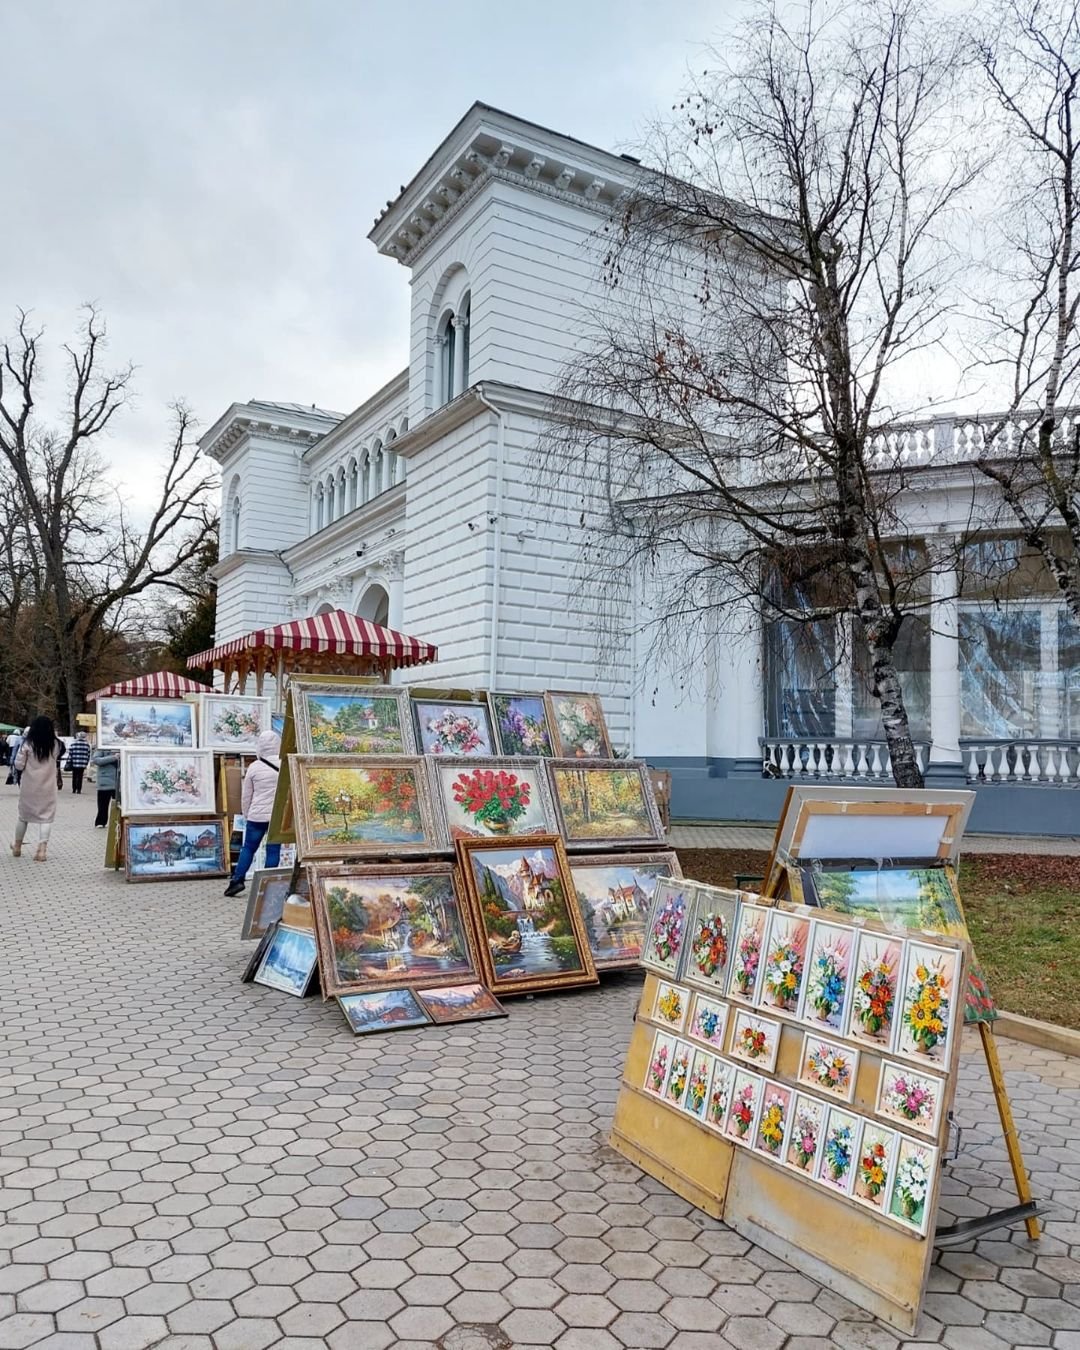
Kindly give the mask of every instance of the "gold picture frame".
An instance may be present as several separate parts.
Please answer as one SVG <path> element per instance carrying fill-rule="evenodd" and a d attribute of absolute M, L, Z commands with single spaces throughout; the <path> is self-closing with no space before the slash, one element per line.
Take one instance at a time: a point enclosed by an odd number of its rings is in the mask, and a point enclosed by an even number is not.
<path fill-rule="evenodd" d="M 435 809 L 429 776 L 424 760 L 418 756 L 293 755 L 288 759 L 292 800 L 299 857 L 303 860 L 408 856 L 444 852 L 448 850 Z M 360 805 L 376 793 L 392 803 L 391 810 L 378 812 Z"/>
<path fill-rule="evenodd" d="M 622 847 L 663 847 L 667 842 L 654 795 L 647 765 L 641 760 L 560 759 L 544 760 L 560 830 L 569 852 Z M 587 819 L 591 809 L 599 812 L 602 799 L 599 790 L 603 785 L 611 789 L 604 795 L 612 799 L 605 829 L 604 818 Z M 638 791 L 630 793 L 623 812 L 618 811 L 618 800 L 612 794 L 620 782 Z M 620 822 L 636 820 L 642 826 L 639 830 L 620 828 Z M 630 811 L 640 812 L 636 819 Z"/>
<path fill-rule="evenodd" d="M 555 758 L 580 759 L 611 759 L 613 755 L 611 742 L 599 694 L 594 692 L 550 690 L 544 694 L 548 715 L 548 727 L 552 742 Z M 579 703 L 584 728 L 590 728 L 595 734 L 595 747 L 592 738 L 583 730 L 577 736 L 570 734 L 567 714 L 562 710 L 563 720 L 560 724 L 561 705 L 573 702 Z"/>

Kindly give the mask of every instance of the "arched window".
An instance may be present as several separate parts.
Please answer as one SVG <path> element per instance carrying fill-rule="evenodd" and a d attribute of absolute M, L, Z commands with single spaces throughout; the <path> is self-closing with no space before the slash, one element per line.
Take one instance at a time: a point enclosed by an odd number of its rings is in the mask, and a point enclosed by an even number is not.
<path fill-rule="evenodd" d="M 351 458 L 349 468 L 349 510 L 354 510 L 359 503 L 358 488 L 358 481 L 359 475 L 357 462 L 355 458 Z"/>
<path fill-rule="evenodd" d="M 382 460 L 382 441 L 377 439 L 369 451 L 368 460 L 368 473 L 367 496 L 369 501 L 380 493 L 379 476 Z"/>
<path fill-rule="evenodd" d="M 239 494 L 234 492 L 231 509 L 231 543 L 233 552 L 239 550 L 240 546 L 241 502 Z"/>
<path fill-rule="evenodd" d="M 368 587 L 356 608 L 357 615 L 381 626 L 387 626 L 389 617 L 389 598 L 388 593 L 384 586 L 376 583 Z"/>
<path fill-rule="evenodd" d="M 455 324 L 457 331 L 457 341 L 460 345 L 460 392 L 468 388 L 469 384 L 471 296 L 467 291 L 462 300 L 460 308 L 455 320 Z"/>
<path fill-rule="evenodd" d="M 440 323 L 437 338 L 439 346 L 439 374 L 440 386 L 438 403 L 444 404 L 450 401 L 457 392 L 454 381 L 456 348 L 456 331 L 452 313 L 447 312 Z"/>
<path fill-rule="evenodd" d="M 347 510 L 346 489 L 346 477 L 344 468 L 339 469 L 337 490 L 338 508 L 338 517 L 345 516 Z"/>
<path fill-rule="evenodd" d="M 384 490 L 394 486 L 397 481 L 397 463 L 398 457 L 390 447 L 396 439 L 397 433 L 392 427 L 387 433 L 384 449 L 384 458 L 385 456 L 383 479 Z"/>
<path fill-rule="evenodd" d="M 326 512 L 326 524 L 332 523 L 335 518 L 335 481 L 332 475 L 327 481 L 326 492 L 327 509 Z"/>
<path fill-rule="evenodd" d="M 315 526 L 316 531 L 323 529 L 325 521 L 324 513 L 325 509 L 324 488 L 321 483 L 317 486 L 316 495 Z"/>

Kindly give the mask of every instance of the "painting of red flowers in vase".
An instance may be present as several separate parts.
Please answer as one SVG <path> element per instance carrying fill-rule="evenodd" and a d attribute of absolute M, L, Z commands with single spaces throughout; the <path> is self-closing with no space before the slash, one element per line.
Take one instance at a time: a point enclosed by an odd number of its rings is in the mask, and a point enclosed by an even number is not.
<path fill-rule="evenodd" d="M 538 761 L 483 759 L 464 765 L 451 761 L 434 763 L 439 799 L 451 839 L 514 836 L 550 833 L 553 828 L 553 819 L 546 781 Z"/>

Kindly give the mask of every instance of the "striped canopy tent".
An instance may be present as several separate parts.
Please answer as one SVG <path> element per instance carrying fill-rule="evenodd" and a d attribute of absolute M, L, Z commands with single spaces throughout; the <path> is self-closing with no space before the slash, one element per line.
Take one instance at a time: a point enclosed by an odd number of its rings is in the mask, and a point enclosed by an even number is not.
<path fill-rule="evenodd" d="M 254 631 L 187 658 L 189 668 L 215 667 L 224 671 L 226 691 L 235 683 L 238 692 L 245 693 L 248 677 L 254 674 L 257 692 L 261 694 L 265 675 L 274 674 L 280 699 L 286 673 L 374 675 L 387 682 L 391 670 L 436 661 L 438 649 L 431 643 L 381 626 L 340 609 Z"/>
<path fill-rule="evenodd" d="M 170 671 L 162 671 L 110 684 L 88 695 L 86 702 L 93 702 L 101 698 L 112 697 L 183 698 L 187 694 L 213 692 L 207 685 Z"/>

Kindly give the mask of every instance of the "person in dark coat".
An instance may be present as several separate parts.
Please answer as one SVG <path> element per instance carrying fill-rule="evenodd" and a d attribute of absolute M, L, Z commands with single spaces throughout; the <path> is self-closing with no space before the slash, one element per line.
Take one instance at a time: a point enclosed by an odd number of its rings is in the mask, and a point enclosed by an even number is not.
<path fill-rule="evenodd" d="M 78 731 L 68 751 L 68 761 L 71 772 L 71 792 L 76 795 L 81 795 L 85 771 L 91 757 L 91 748 L 85 732 Z"/>

